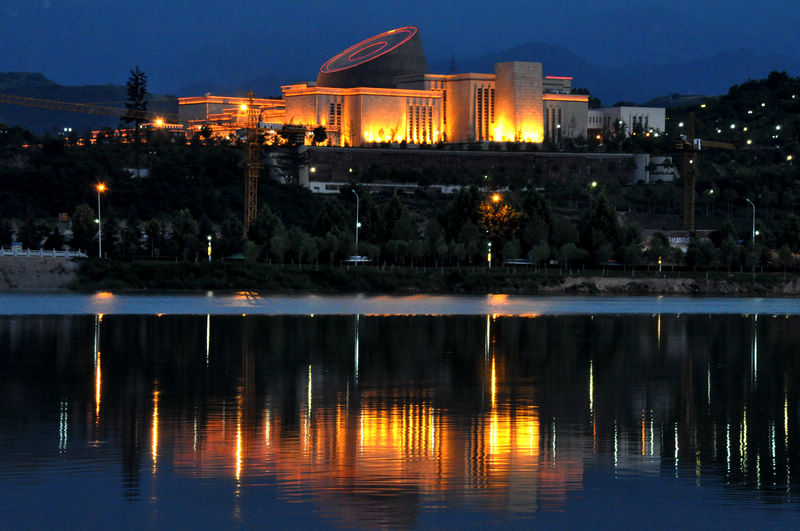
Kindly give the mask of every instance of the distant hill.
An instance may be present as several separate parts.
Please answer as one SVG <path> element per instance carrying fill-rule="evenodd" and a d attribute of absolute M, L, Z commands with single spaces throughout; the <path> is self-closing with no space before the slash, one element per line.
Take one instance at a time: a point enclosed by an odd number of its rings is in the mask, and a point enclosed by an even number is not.
<path fill-rule="evenodd" d="M 761 56 L 744 49 L 684 62 L 672 63 L 643 63 L 612 67 L 603 67 L 588 62 L 564 46 L 540 42 L 530 42 L 504 50 L 478 56 L 454 56 L 458 72 L 493 72 L 493 65 L 498 62 L 509 61 L 534 61 L 543 63 L 544 74 L 573 76 L 573 87 L 588 88 L 593 96 L 599 97 L 605 106 L 621 101 L 646 102 L 665 94 L 717 95 L 726 93 L 729 87 L 746 79 L 760 79 L 773 70 L 784 71 L 793 76 L 800 75 L 800 62 L 787 60 L 778 56 Z M 430 61 L 430 71 L 434 73 L 448 73 L 451 66 L 451 57 Z"/>
<path fill-rule="evenodd" d="M 67 102 L 90 103 L 123 108 L 126 97 L 126 86 L 110 85 L 62 86 L 48 79 L 40 73 L 7 72 L 0 74 L 0 94 L 4 94 Z M 11 125 L 18 125 L 38 134 L 49 133 L 56 134 L 65 127 L 70 127 L 79 134 L 104 127 L 118 127 L 119 117 L 48 110 L 32 107 L 4 104 L 0 104 L 0 123 Z M 164 112 L 177 113 L 177 101 L 176 97 L 151 94 L 149 98 L 148 110 Z"/>

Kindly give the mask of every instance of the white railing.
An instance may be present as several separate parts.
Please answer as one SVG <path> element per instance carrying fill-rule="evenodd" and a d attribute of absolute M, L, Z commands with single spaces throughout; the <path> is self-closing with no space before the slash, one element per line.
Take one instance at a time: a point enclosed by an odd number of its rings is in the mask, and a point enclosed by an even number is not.
<path fill-rule="evenodd" d="M 0 256 L 36 257 L 55 257 L 78 258 L 88 258 L 87 254 L 80 250 L 74 251 L 69 251 L 47 250 L 42 249 L 34 250 L 15 247 L 8 249 L 0 247 Z"/>

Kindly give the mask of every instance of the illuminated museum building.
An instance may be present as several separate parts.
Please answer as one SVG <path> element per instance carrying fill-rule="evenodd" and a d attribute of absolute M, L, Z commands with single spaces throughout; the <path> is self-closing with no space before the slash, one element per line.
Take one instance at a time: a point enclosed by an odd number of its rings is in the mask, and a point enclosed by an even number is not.
<path fill-rule="evenodd" d="M 358 146 L 374 142 L 413 143 L 500 141 L 539 142 L 584 136 L 615 118 L 602 111 L 588 111 L 588 95 L 572 93 L 571 77 L 543 76 L 541 62 L 507 62 L 495 64 L 494 73 L 430 74 L 418 30 L 413 27 L 404 27 L 380 34 L 352 46 L 333 57 L 321 67 L 316 81 L 282 86 L 282 99 L 256 99 L 252 103 L 259 107 L 262 126 L 274 129 L 286 124 L 300 125 L 310 131 L 319 126 L 326 128 L 329 146 Z M 196 131 L 208 124 L 216 135 L 226 135 L 244 127 L 247 113 L 243 106 L 248 100 L 207 95 L 203 97 L 179 98 L 180 121 L 190 130 Z M 663 130 L 663 108 L 648 120 L 650 128 Z"/>

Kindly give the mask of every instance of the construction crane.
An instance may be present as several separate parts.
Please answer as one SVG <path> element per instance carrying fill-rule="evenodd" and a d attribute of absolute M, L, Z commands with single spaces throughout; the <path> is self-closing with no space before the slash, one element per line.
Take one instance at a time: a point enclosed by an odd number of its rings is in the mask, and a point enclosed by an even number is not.
<path fill-rule="evenodd" d="M 179 116 L 168 113 L 158 113 L 147 111 L 135 111 L 124 108 L 102 105 L 87 103 L 66 102 L 18 96 L 4 94 L 0 94 L 0 103 L 79 113 L 112 116 L 118 116 L 122 118 L 129 118 L 132 120 L 142 120 L 155 122 L 160 119 L 170 123 L 177 123 Z"/>
<path fill-rule="evenodd" d="M 712 148 L 730 150 L 734 150 L 735 146 L 729 143 L 695 138 L 694 123 L 694 113 L 690 113 L 689 119 L 688 136 L 682 136 L 675 141 L 674 146 L 675 150 L 681 152 L 682 156 L 681 169 L 680 173 L 684 181 L 683 222 L 684 229 L 694 232 L 695 228 L 695 205 L 696 201 L 695 192 L 700 153 L 705 148 Z"/>
<path fill-rule="evenodd" d="M 247 149 L 248 157 L 245 172 L 245 198 L 244 221 L 244 234 L 246 238 L 250 226 L 256 218 L 257 214 L 257 194 L 258 179 L 260 175 L 261 165 L 260 154 L 261 156 L 261 146 L 258 140 L 258 136 L 260 131 L 259 124 L 260 110 L 254 103 L 254 96 L 251 90 L 246 95 L 249 99 L 246 110 L 246 117 L 247 139 L 248 145 Z"/>
<path fill-rule="evenodd" d="M 71 112 L 111 116 L 118 116 L 124 119 L 143 120 L 155 122 L 164 121 L 172 123 L 178 123 L 178 116 L 170 113 L 158 113 L 147 111 L 137 111 L 111 106 L 86 103 L 67 102 L 26 97 L 4 94 L 0 94 L 0 103 Z M 257 183 L 261 168 L 261 146 L 258 140 L 258 135 L 262 131 L 259 127 L 260 112 L 258 106 L 254 104 L 254 97 L 252 92 L 247 92 L 249 100 L 246 110 L 246 125 L 248 138 L 247 159 L 245 176 L 244 232 L 246 236 L 250 226 L 257 216 Z"/>

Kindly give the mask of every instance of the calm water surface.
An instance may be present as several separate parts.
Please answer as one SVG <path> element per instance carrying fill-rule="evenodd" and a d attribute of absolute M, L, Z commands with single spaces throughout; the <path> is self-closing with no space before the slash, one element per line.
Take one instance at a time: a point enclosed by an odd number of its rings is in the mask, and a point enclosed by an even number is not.
<path fill-rule="evenodd" d="M 202 527 L 519 527 L 524 526 L 797 528 L 800 523 L 800 395 L 800 317 L 796 313 L 705 314 L 687 302 L 681 314 L 617 312 L 555 315 L 521 312 L 516 315 L 324 315 L 150 315 L 110 314 L 39 315 L 21 312 L 0 316 L 0 393 L 4 396 L 0 434 L 0 515 L 4 528 Z"/>

